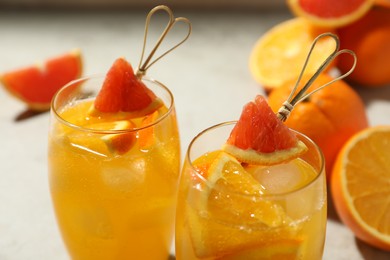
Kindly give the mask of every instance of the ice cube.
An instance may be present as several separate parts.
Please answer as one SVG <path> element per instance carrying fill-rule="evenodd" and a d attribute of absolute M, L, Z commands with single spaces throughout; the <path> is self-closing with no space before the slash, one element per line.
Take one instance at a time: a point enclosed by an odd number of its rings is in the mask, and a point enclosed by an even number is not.
<path fill-rule="evenodd" d="M 265 189 L 266 193 L 270 193 L 274 194 L 288 192 L 298 187 L 302 182 L 305 175 L 297 164 L 292 162 L 287 163 L 266 167 L 258 167 L 253 171 L 253 175 L 261 184 Z"/>
<path fill-rule="evenodd" d="M 257 167 L 251 170 L 252 175 L 261 183 L 265 190 L 265 194 L 278 194 L 292 192 L 287 195 L 284 195 L 279 199 L 284 200 L 284 206 L 288 216 L 296 221 L 302 221 L 322 208 L 326 200 L 326 192 L 323 178 L 311 183 L 317 175 L 314 169 L 309 165 L 303 161 L 299 160 L 294 160 L 287 163 L 277 165 L 268 167 Z M 300 188 L 305 187 L 304 190 Z"/>
<path fill-rule="evenodd" d="M 104 184 L 111 188 L 120 192 L 128 192 L 133 191 L 142 185 L 144 181 L 145 175 L 145 164 L 146 166 L 145 158 L 135 158 L 123 165 L 114 164 L 108 164 L 101 170 L 101 174 Z"/>

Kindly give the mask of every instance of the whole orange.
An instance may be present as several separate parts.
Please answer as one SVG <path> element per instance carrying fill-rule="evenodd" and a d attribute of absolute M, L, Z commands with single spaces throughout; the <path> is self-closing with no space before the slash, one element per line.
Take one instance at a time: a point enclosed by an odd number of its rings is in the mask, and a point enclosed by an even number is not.
<path fill-rule="evenodd" d="M 340 39 L 340 44 L 341 48 L 353 50 L 357 54 L 358 62 L 356 68 L 352 74 L 347 78 L 352 82 L 369 87 L 378 87 L 390 84 L 390 8 L 378 6 L 374 6 L 368 13 L 356 22 L 352 24 L 339 29 L 337 33 Z M 345 72 L 349 70 L 352 61 L 348 59 L 339 59 L 338 66 L 341 72 Z"/>
<path fill-rule="evenodd" d="M 340 80 L 324 88 L 311 95 L 306 99 L 296 105 L 285 122 L 287 126 L 300 132 L 306 135 L 314 141 L 320 147 L 324 154 L 326 162 L 326 168 L 328 180 L 331 174 L 332 166 L 339 151 L 343 145 L 352 135 L 368 126 L 368 122 L 365 110 L 365 105 L 355 90 L 342 80 Z M 269 96 L 269 103 L 272 109 L 277 112 L 284 101 L 286 101 L 295 84 L 295 80 L 286 82 L 283 86 L 271 92 Z M 307 93 L 319 87 L 332 80 L 332 77 L 323 73 L 317 78 L 309 88 Z M 301 79 L 298 90 L 308 81 L 309 76 L 307 75 Z"/>

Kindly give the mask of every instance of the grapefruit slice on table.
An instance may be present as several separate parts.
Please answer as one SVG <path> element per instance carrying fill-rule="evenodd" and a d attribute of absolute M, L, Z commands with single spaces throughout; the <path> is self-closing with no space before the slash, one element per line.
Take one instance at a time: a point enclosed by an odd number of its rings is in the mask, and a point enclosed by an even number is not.
<path fill-rule="evenodd" d="M 0 77 L 1 82 L 8 91 L 17 98 L 26 103 L 30 109 L 38 111 L 44 111 L 49 109 L 51 100 L 55 93 L 69 81 L 79 78 L 82 72 L 82 62 L 80 50 L 74 50 L 59 56 L 51 58 L 40 64 L 27 67 L 3 73 Z"/>
<path fill-rule="evenodd" d="M 226 143 L 222 149 L 229 153 L 242 162 L 251 164 L 272 165 L 293 159 L 307 151 L 306 145 L 296 137 L 295 133 L 290 130 L 282 121 L 278 119 L 276 115 L 272 110 L 263 96 L 258 95 L 253 102 L 250 102 L 244 106 L 241 116 L 231 133 Z"/>
<path fill-rule="evenodd" d="M 374 2 L 374 0 L 355 0 L 351 1 L 329 0 L 324 1 L 322 0 L 287 0 L 288 5 L 295 15 L 303 17 L 307 19 L 312 23 L 318 26 L 335 28 L 347 25 L 352 23 L 360 18 L 370 9 Z"/>
<path fill-rule="evenodd" d="M 135 75 L 132 66 L 123 58 L 118 58 L 109 70 L 104 81 L 101 89 L 94 102 L 94 108 L 91 112 L 92 116 L 101 113 L 108 113 L 129 112 L 136 113 L 138 117 L 151 113 L 157 109 L 162 105 L 162 101 Z"/>

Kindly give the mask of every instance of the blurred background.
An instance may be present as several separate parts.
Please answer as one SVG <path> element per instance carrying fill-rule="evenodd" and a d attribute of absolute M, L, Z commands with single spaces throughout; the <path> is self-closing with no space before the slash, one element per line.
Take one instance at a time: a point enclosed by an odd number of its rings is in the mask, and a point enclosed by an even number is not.
<path fill-rule="evenodd" d="M 284 0 L 242 0 L 238 1 L 234 0 L 173 0 L 165 1 L 143 0 L 0 0 L 0 7 L 13 8 L 76 8 L 91 9 L 108 8 L 112 9 L 121 8 L 129 9 L 140 8 L 149 8 L 158 4 L 166 4 L 174 8 L 208 9 L 245 9 L 249 10 L 267 8 L 279 8 L 284 7 Z"/>
<path fill-rule="evenodd" d="M 266 90 L 251 75 L 248 64 L 251 53 L 257 41 L 275 26 L 294 17 L 284 0 L 173 0 L 169 1 L 135 0 L 0 0 L 0 73 L 28 66 L 79 47 L 83 60 L 83 76 L 105 73 L 117 57 L 123 56 L 135 66 L 139 61 L 143 40 L 146 15 L 153 6 L 165 4 L 172 8 L 175 15 L 189 18 L 193 27 L 192 35 L 186 43 L 153 66 L 147 74 L 159 80 L 169 87 L 175 98 L 182 145 L 182 154 L 184 154 L 191 139 L 198 133 L 209 126 L 225 121 L 236 120 L 240 115 L 242 106 L 258 94 L 266 95 Z M 0 260 L 68 260 L 56 223 L 51 203 L 47 174 L 47 135 L 49 123 L 49 112 L 31 113 L 23 102 L 15 98 L 0 86 Z M 324 260 L 390 260 L 390 253 L 370 246 L 356 238 L 350 229 L 343 225 L 330 204 Z M 356 91 L 363 100 L 370 125 L 390 124 L 390 88 L 367 88 L 355 87 Z M 150 32 L 151 42 L 161 31 L 161 26 L 165 26 L 167 19 L 163 15 L 157 17 Z M 184 37 L 179 27 L 166 41 L 168 47 Z"/>

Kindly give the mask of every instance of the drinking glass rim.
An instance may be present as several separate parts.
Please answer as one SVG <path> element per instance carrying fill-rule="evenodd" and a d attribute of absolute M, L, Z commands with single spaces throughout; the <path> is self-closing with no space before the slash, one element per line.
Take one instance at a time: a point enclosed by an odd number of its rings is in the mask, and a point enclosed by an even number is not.
<path fill-rule="evenodd" d="M 292 131 L 296 134 L 298 134 L 302 137 L 313 146 L 319 155 L 320 165 L 319 171 L 315 171 L 318 173 L 311 181 L 300 187 L 286 192 L 266 194 L 248 194 L 235 191 L 232 191 L 232 193 L 244 197 L 251 197 L 264 198 L 268 199 L 273 197 L 277 198 L 278 197 L 284 197 L 292 194 L 297 193 L 305 189 L 317 181 L 325 172 L 325 159 L 323 154 L 321 150 L 317 144 L 311 139 L 304 134 L 300 132 L 290 129 Z M 238 122 L 236 119 L 232 121 L 228 121 L 216 124 L 205 129 L 198 133 L 191 141 L 188 147 L 185 158 L 188 162 L 191 168 L 192 172 L 194 172 L 197 178 L 198 178 L 209 187 L 211 186 L 209 181 L 202 175 L 198 172 L 194 166 L 190 157 L 190 152 L 193 145 L 202 135 L 214 129 L 230 125 L 234 125 Z M 224 189 L 224 191 L 230 192 L 230 189 Z M 206 152 L 211 152 L 210 150 Z"/>
<path fill-rule="evenodd" d="M 136 132 L 153 126 L 157 124 L 166 118 L 170 114 L 171 114 L 174 108 L 174 97 L 172 93 L 164 84 L 157 80 L 151 77 L 147 76 L 143 76 L 142 79 L 143 80 L 156 84 L 167 92 L 170 98 L 170 102 L 167 111 L 161 116 L 156 120 L 151 123 L 141 127 L 135 127 L 130 129 L 114 130 L 94 129 L 81 126 L 70 122 L 65 119 L 58 113 L 58 109 L 55 108 L 55 103 L 59 95 L 68 87 L 76 83 L 105 77 L 105 74 L 97 74 L 89 76 L 83 77 L 71 81 L 66 84 L 57 91 L 52 99 L 50 106 L 50 111 L 54 114 L 56 119 L 60 121 L 63 124 L 74 129 L 81 131 L 98 134 L 120 134 L 125 133 Z"/>

